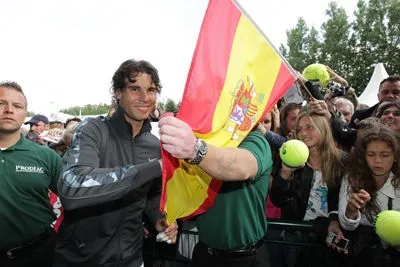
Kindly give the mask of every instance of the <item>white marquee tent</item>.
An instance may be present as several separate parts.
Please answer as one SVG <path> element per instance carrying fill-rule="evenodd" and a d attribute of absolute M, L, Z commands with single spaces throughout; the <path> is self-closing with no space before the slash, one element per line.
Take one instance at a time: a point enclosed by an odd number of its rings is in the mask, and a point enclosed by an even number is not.
<path fill-rule="evenodd" d="M 382 63 L 375 64 L 375 66 L 374 71 L 367 86 L 360 96 L 358 98 L 359 103 L 366 104 L 369 106 L 371 106 L 375 105 L 378 101 L 377 95 L 380 82 L 384 79 L 388 77 L 388 75 Z"/>

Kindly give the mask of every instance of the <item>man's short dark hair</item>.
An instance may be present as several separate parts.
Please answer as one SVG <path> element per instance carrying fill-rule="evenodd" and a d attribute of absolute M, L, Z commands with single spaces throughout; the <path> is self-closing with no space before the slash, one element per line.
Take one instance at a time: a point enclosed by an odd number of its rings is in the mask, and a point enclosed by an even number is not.
<path fill-rule="evenodd" d="M 400 76 L 396 75 L 392 75 L 388 77 L 381 81 L 380 85 L 379 86 L 380 89 L 384 83 L 388 82 L 392 83 L 399 82 L 400 80 Z"/>
<path fill-rule="evenodd" d="M 132 74 L 146 73 L 150 75 L 152 80 L 154 83 L 159 94 L 162 88 L 159 77 L 157 69 L 150 63 L 146 61 L 142 60 L 138 61 L 133 59 L 131 59 L 122 63 L 113 76 L 112 81 L 112 94 L 119 90 L 125 87 L 125 78 L 129 79 Z"/>
<path fill-rule="evenodd" d="M 13 81 L 2 81 L 4 82 L 0 82 L 0 87 L 4 88 L 13 89 L 22 94 L 24 97 L 26 101 L 26 107 L 27 105 L 27 99 L 23 91 L 21 86 L 17 83 Z"/>

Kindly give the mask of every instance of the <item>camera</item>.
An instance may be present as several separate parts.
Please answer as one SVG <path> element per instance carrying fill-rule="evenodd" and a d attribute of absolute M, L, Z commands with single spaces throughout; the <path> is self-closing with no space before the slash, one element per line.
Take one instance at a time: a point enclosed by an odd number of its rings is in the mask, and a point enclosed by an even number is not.
<path fill-rule="evenodd" d="M 327 86 L 327 91 L 328 89 L 331 93 L 332 97 L 336 97 L 343 96 L 347 94 L 348 87 L 346 87 L 340 84 L 333 81 L 332 82 L 331 80 Z"/>
<path fill-rule="evenodd" d="M 336 247 L 340 250 L 345 251 L 348 247 L 349 243 L 349 239 L 343 238 L 337 243 L 334 243 L 335 238 L 336 240 L 337 235 L 335 233 L 331 232 L 329 232 L 328 237 L 327 235 L 326 241 L 329 245 L 331 244 L 335 244 Z"/>

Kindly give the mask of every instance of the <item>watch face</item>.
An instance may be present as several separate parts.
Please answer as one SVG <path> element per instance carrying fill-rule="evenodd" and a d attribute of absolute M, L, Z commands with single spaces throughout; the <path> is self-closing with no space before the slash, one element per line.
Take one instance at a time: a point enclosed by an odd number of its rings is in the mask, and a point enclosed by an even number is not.
<path fill-rule="evenodd" d="M 207 147 L 206 143 L 202 140 L 199 140 L 199 147 L 198 151 L 202 154 L 204 154 L 206 151 Z"/>
<path fill-rule="evenodd" d="M 202 140 L 202 145 L 203 143 L 202 150 L 203 157 L 207 154 L 208 150 L 208 147 L 206 143 Z"/>
<path fill-rule="evenodd" d="M 198 139 L 196 143 L 196 154 L 195 158 L 189 161 L 189 163 L 198 165 L 203 158 L 204 158 L 207 153 L 208 149 L 207 145 L 203 140 L 199 139 Z"/>

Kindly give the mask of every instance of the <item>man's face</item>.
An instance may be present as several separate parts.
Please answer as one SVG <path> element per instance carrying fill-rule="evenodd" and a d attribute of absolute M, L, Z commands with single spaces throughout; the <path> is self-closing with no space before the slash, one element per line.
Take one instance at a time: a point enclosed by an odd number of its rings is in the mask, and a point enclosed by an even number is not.
<path fill-rule="evenodd" d="M 347 105 L 339 104 L 335 104 L 335 107 L 342 113 L 345 120 L 347 124 L 349 124 L 351 120 L 353 113 L 352 115 L 351 108 Z"/>
<path fill-rule="evenodd" d="M 31 124 L 31 126 L 30 130 L 35 133 L 39 135 L 44 131 L 46 130 L 47 126 L 47 124 L 42 121 L 40 121 L 34 124 Z"/>
<path fill-rule="evenodd" d="M 396 99 L 400 99 L 400 81 L 395 81 L 397 82 L 386 82 L 382 84 L 379 90 L 378 94 L 378 98 L 379 102 L 395 100 Z"/>
<path fill-rule="evenodd" d="M 126 79 L 124 88 L 116 92 L 116 97 L 119 101 L 119 104 L 123 110 L 125 114 L 126 119 L 130 122 L 135 121 L 143 121 L 149 118 L 151 112 L 154 110 L 156 102 L 157 94 L 157 89 L 149 74 L 145 73 L 140 73 L 136 75 L 132 74 L 129 79 L 130 80 Z"/>
<path fill-rule="evenodd" d="M 6 88 L 0 87 L 0 133 L 10 133 L 19 132 L 20 128 L 23 123 L 25 119 L 26 113 L 26 100 L 23 94 L 14 89 L 10 88 Z"/>

